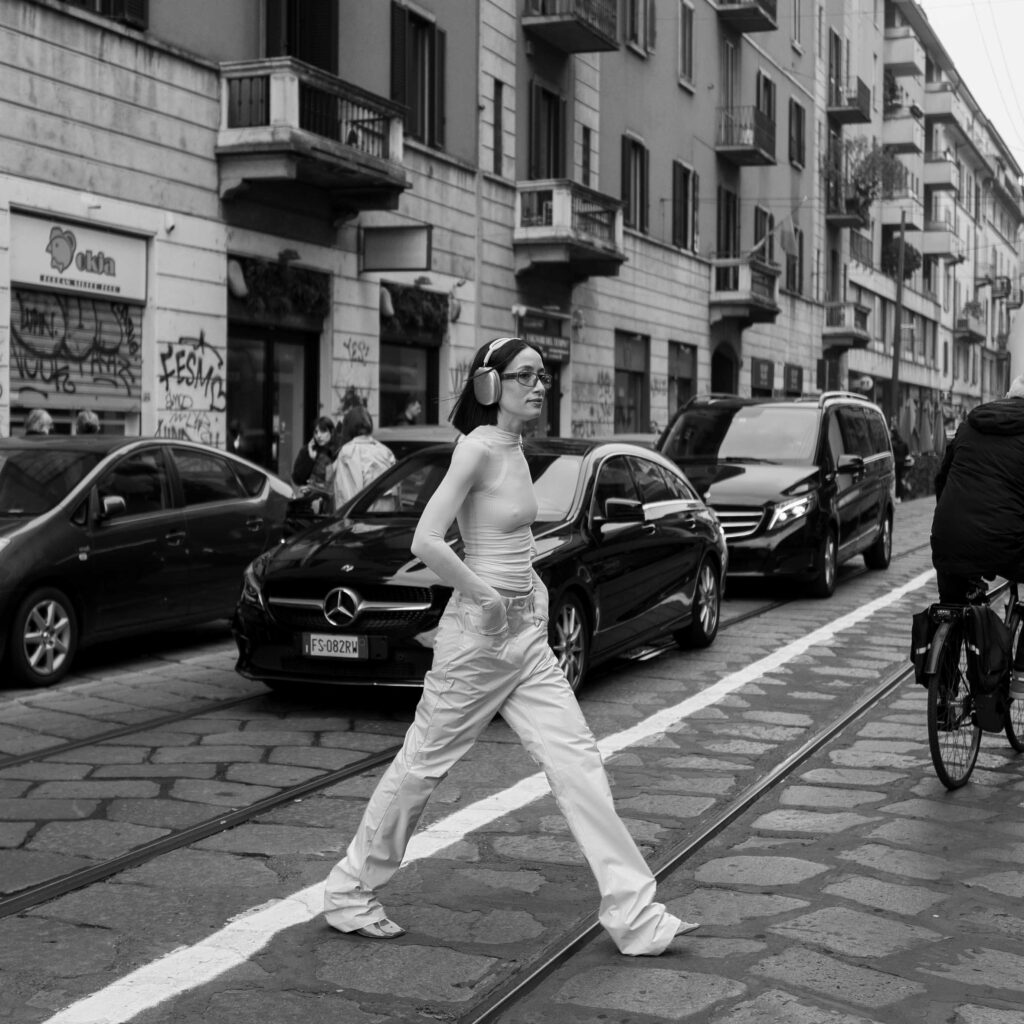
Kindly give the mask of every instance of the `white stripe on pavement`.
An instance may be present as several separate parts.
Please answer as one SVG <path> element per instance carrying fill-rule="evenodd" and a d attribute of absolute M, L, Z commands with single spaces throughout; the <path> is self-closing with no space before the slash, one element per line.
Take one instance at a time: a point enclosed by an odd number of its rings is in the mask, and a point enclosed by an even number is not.
<path fill-rule="evenodd" d="M 147 1009 L 213 980 L 240 965 L 264 948 L 278 932 L 312 920 L 322 912 L 323 881 L 288 896 L 241 913 L 211 936 L 191 946 L 179 948 L 55 1014 L 45 1024 L 123 1024 Z M 772 672 L 814 646 L 826 642 L 924 586 L 936 575 L 931 569 L 903 585 L 737 671 L 691 697 L 599 742 L 604 757 L 653 739 L 687 717 L 762 676 Z M 431 856 L 465 838 L 467 834 L 525 806 L 550 792 L 544 775 L 540 771 L 437 822 L 415 835 L 408 849 L 404 864 Z"/>

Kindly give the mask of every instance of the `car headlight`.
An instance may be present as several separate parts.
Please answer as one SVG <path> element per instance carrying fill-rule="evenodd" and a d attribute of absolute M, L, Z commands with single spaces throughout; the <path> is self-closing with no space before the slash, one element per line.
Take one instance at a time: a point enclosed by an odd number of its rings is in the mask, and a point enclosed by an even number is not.
<path fill-rule="evenodd" d="M 0 553 L 11 543 L 11 538 L 5 537 L 0 539 Z"/>
<path fill-rule="evenodd" d="M 244 569 L 240 599 L 240 603 L 255 605 L 265 610 L 262 591 L 262 584 L 274 552 L 267 551 L 257 557 Z"/>
<path fill-rule="evenodd" d="M 809 514 L 815 506 L 815 497 L 812 492 L 799 497 L 774 505 L 767 529 L 770 531 L 787 526 Z"/>

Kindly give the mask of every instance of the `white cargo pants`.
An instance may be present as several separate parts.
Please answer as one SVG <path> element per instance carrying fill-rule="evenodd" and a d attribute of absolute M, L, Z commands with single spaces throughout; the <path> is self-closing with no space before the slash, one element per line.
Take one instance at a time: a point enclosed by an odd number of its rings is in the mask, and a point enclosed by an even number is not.
<path fill-rule="evenodd" d="M 498 711 L 546 775 L 556 800 L 595 877 L 601 898 L 598 918 L 623 954 L 655 955 L 666 949 L 680 922 L 653 899 L 656 885 L 652 873 L 616 812 L 601 756 L 572 692 L 547 642 L 547 624 L 535 616 L 533 594 L 506 599 L 508 629 L 492 635 L 482 633 L 479 609 L 456 593 L 451 599 L 436 634 L 433 666 L 425 677 L 423 694 L 402 748 L 378 784 L 344 858 L 333 868 L 326 882 L 325 915 L 330 926 L 348 933 L 387 916 L 375 895 L 399 867 L 411 837 L 433 789 L 468 750 Z"/>

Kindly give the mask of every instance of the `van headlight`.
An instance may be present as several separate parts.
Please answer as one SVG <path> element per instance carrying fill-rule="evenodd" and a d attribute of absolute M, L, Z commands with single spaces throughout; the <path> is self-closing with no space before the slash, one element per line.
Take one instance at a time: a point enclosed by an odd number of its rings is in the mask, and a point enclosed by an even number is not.
<path fill-rule="evenodd" d="M 788 526 L 809 514 L 815 506 L 816 500 L 813 492 L 778 504 L 773 507 L 767 529 L 770 531 Z"/>
<path fill-rule="evenodd" d="M 240 603 L 254 605 L 265 611 L 266 607 L 263 599 L 262 586 L 269 564 L 274 554 L 273 549 L 260 555 L 249 564 L 244 571 L 240 599 Z"/>

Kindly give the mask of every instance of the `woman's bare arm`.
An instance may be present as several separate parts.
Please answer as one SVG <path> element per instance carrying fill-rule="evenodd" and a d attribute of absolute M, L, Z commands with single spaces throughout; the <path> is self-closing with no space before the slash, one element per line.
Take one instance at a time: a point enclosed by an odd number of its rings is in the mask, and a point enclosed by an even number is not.
<path fill-rule="evenodd" d="M 466 440 L 456 446 L 449 470 L 426 505 L 416 529 L 411 547 L 412 553 L 423 561 L 447 585 L 485 606 L 500 602 L 500 596 L 494 588 L 479 578 L 453 551 L 445 539 L 447 533 L 459 510 L 473 487 L 482 477 L 488 456 L 485 448 L 477 442 Z"/>

